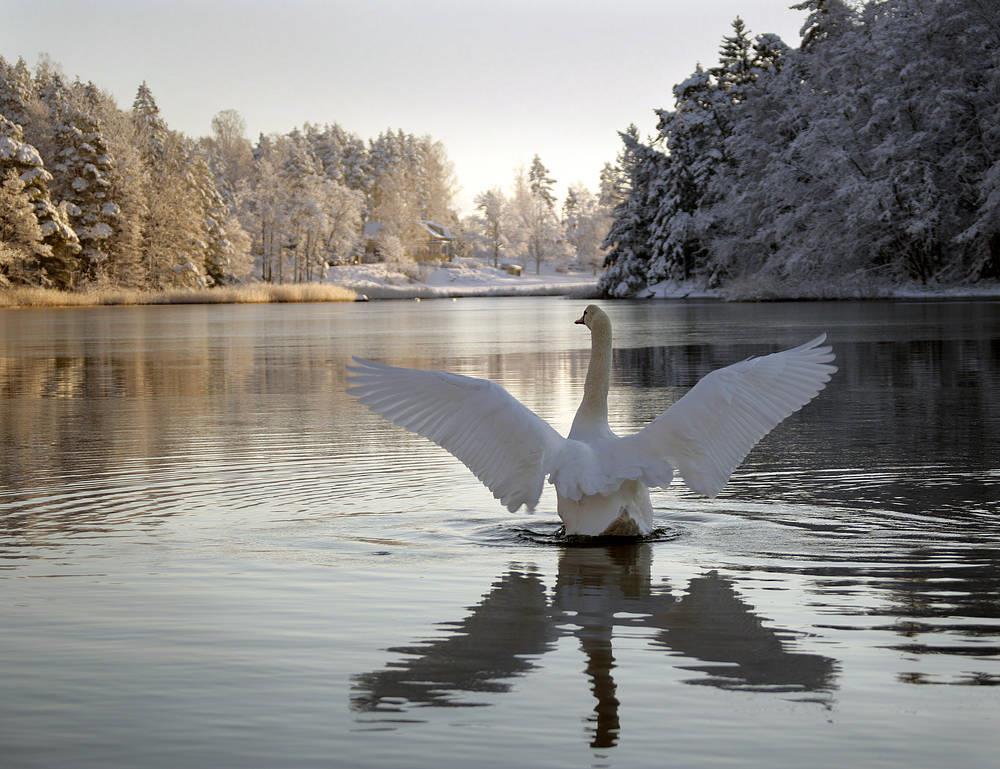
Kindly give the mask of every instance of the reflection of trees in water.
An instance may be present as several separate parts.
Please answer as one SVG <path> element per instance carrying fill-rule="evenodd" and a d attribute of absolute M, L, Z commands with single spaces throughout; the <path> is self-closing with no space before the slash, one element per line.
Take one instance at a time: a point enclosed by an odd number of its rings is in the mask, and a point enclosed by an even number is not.
<path fill-rule="evenodd" d="M 737 595 L 731 582 L 713 572 L 691 579 L 684 597 L 674 597 L 666 583 L 651 584 L 650 573 L 652 550 L 649 545 L 626 544 L 607 547 L 573 547 L 562 550 L 554 591 L 549 599 L 536 572 L 513 570 L 503 575 L 464 621 L 448 625 L 448 636 L 389 651 L 407 656 L 383 670 L 355 676 L 352 706 L 361 712 L 400 711 L 407 705 L 463 706 L 481 704 L 455 698 L 463 694 L 510 691 L 509 678 L 525 675 L 538 666 L 534 659 L 552 649 L 560 637 L 574 636 L 586 658 L 585 670 L 594 699 L 591 746 L 613 747 L 620 731 L 619 709 L 621 692 L 614 679 L 615 659 L 613 644 L 616 629 L 640 628 L 657 630 L 651 646 L 700 664 L 679 666 L 706 675 L 685 681 L 727 689 L 792 692 L 831 691 L 834 687 L 836 664 L 831 658 L 787 650 L 787 641 L 795 635 L 767 627 Z"/>
<path fill-rule="evenodd" d="M 791 419 L 754 450 L 730 486 L 730 494 L 786 499 L 807 490 L 810 499 L 842 503 L 881 504 L 914 512 L 959 514 L 969 507 L 997 510 L 1000 481 L 991 477 L 967 477 L 971 473 L 996 469 L 1000 448 L 1000 411 L 995 394 L 1000 383 L 1000 347 L 990 338 L 834 343 L 839 371 L 821 397 L 807 407 L 808 417 Z M 691 346 L 617 349 L 614 363 L 630 387 L 620 389 L 622 423 L 640 425 L 658 414 L 709 371 L 744 358 L 773 351 L 776 346 Z M 757 477 L 753 471 L 779 472 L 786 468 L 795 476 Z"/>
<path fill-rule="evenodd" d="M 803 575 L 818 578 L 812 590 L 820 602 L 829 594 L 864 594 L 872 597 L 864 605 L 849 609 L 835 603 L 829 606 L 843 619 L 815 625 L 820 628 L 845 631 L 883 631 L 899 636 L 883 647 L 896 650 L 917 667 L 928 655 L 943 655 L 965 660 L 964 671 L 949 678 L 912 671 L 899 675 L 899 682 L 921 684 L 1000 685 L 1000 674 L 969 669 L 1000 658 L 1000 547 L 988 545 L 997 538 L 981 533 L 982 545 L 957 548 L 953 544 L 925 545 L 915 548 L 876 540 L 865 545 L 878 555 L 870 558 L 860 547 L 839 559 L 831 553 L 822 555 L 822 565 L 794 565 L 795 558 L 784 558 L 784 562 L 744 567 L 747 571 Z M 801 555 L 803 561 L 815 560 L 818 556 Z"/>

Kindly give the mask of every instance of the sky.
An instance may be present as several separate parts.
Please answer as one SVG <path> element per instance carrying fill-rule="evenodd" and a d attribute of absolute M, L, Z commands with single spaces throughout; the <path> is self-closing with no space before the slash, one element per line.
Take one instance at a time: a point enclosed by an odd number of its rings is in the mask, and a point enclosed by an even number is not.
<path fill-rule="evenodd" d="M 336 122 L 367 139 L 390 127 L 442 140 L 454 164 L 460 189 L 455 203 L 469 213 L 475 193 L 494 186 L 509 187 L 515 170 L 538 153 L 563 191 L 568 183 L 582 182 L 595 190 L 600 167 L 618 154 L 618 132 L 634 121 L 645 135 L 655 128 L 654 108 L 671 106 L 671 86 L 687 77 L 698 61 L 709 67 L 716 61 L 719 41 L 739 14 L 753 33 L 774 32 L 795 47 L 804 13 L 787 8 L 793 0 L 285 0 L 204 0 L 200 2 L 147 0 L 4 0 L 0 53 L 10 61 L 22 56 L 33 65 L 43 52 L 61 65 L 67 75 L 93 81 L 128 107 L 141 80 L 148 83 L 169 125 L 194 137 L 210 133 L 212 115 L 223 109 L 237 109 L 245 118 L 250 139 L 261 133 L 285 132 L 305 122 Z"/>

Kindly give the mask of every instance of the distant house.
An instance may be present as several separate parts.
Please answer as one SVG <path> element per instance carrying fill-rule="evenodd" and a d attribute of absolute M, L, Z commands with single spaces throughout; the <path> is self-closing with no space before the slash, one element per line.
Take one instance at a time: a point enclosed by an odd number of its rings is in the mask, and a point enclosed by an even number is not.
<path fill-rule="evenodd" d="M 416 261 L 449 261 L 453 258 L 455 237 L 447 226 L 430 220 L 419 220 L 418 225 L 418 234 L 411 242 L 404 245 L 408 254 Z M 363 261 L 367 263 L 383 261 L 379 249 L 379 237 L 383 232 L 385 227 L 383 223 L 378 221 L 369 221 L 364 225 L 363 234 L 364 249 Z"/>
<path fill-rule="evenodd" d="M 421 220 L 419 224 L 426 234 L 426 238 L 423 243 L 419 244 L 414 255 L 417 260 L 446 260 L 450 261 L 454 256 L 453 247 L 454 237 L 447 227 L 431 220 Z"/>

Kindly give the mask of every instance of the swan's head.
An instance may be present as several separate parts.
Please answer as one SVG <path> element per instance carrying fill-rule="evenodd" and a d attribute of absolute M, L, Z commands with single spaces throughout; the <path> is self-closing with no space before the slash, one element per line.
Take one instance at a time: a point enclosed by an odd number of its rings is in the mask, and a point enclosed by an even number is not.
<path fill-rule="evenodd" d="M 582 316 L 574 322 L 580 324 L 587 326 L 592 332 L 601 331 L 610 331 L 611 326 L 610 319 L 607 314 L 596 305 L 588 305 L 585 309 Z"/>

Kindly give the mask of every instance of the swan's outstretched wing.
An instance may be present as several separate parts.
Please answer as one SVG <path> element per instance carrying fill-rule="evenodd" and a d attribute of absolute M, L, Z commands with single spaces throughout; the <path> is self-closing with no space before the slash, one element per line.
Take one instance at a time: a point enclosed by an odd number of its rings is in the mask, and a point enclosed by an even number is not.
<path fill-rule="evenodd" d="M 824 334 L 798 347 L 745 361 L 711 372 L 659 417 L 636 434 L 622 439 L 614 449 L 619 465 L 641 469 L 641 476 L 656 476 L 659 465 L 668 464 L 676 468 L 690 489 L 712 497 L 722 490 L 732 473 L 756 444 L 784 419 L 804 406 L 820 392 L 837 368 L 831 364 L 835 357 L 830 346 L 823 346 Z"/>
<path fill-rule="evenodd" d="M 532 511 L 540 497 L 549 466 L 564 440 L 552 427 L 509 394 L 503 387 L 490 381 L 443 372 L 401 368 L 354 358 L 354 365 L 348 367 L 350 385 L 347 392 L 393 423 L 429 439 L 461 460 L 512 513 L 524 504 Z"/>

